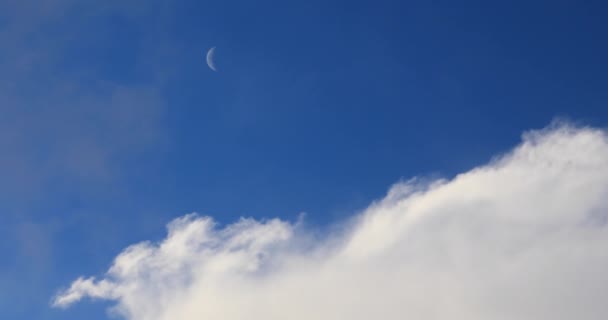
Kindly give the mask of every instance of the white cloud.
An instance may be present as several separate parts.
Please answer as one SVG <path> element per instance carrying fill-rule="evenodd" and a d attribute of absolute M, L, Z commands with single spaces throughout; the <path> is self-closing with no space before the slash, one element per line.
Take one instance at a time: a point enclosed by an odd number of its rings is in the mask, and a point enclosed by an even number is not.
<path fill-rule="evenodd" d="M 130 320 L 275 319 L 355 320 L 384 319 L 516 319 L 520 320 L 605 319 L 608 309 L 605 299 L 608 288 L 608 139 L 602 130 L 557 125 L 547 129 L 525 134 L 523 142 L 511 152 L 491 162 L 447 181 L 418 182 L 414 180 L 395 185 L 384 199 L 374 203 L 340 232 L 317 240 L 298 225 L 278 220 L 260 221 L 245 219 L 224 228 L 217 227 L 211 218 L 189 215 L 169 223 L 167 238 L 159 243 L 145 242 L 129 247 L 117 257 L 109 271 L 101 278 L 78 279 L 67 290 L 60 292 L 53 302 L 55 306 L 66 307 L 85 297 L 116 300 L 114 312 Z"/>

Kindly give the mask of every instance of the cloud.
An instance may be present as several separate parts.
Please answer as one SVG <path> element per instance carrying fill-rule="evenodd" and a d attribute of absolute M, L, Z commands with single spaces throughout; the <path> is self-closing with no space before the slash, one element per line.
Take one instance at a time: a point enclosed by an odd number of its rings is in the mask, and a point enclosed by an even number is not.
<path fill-rule="evenodd" d="M 4 70 L 0 77 L 0 169 L 0 192 L 11 195 L 9 201 L 19 208 L 34 197 L 40 198 L 58 181 L 73 185 L 83 186 L 82 190 L 118 179 L 122 175 L 126 165 L 149 151 L 162 151 L 166 143 L 167 129 L 162 118 L 167 108 L 163 82 L 149 74 L 162 72 L 162 67 L 152 68 L 141 77 L 133 77 L 127 81 L 108 70 L 113 60 L 105 55 L 88 57 L 86 52 L 111 51 L 112 46 L 105 35 L 111 31 L 103 18 L 108 16 L 119 17 L 130 17 L 150 10 L 151 4 L 138 6 L 132 1 L 120 2 L 112 0 L 100 4 L 70 0 L 6 1 L 0 4 L 0 21 L 5 22 L 0 29 L 0 40 L 4 45 L 0 55 L 0 69 Z M 140 47 L 135 46 L 129 51 L 136 61 L 147 61 L 156 47 L 147 42 Z M 149 26 L 138 20 L 133 29 Z M 131 66 L 129 70 L 138 75 L 138 66 Z M 3 209 L 2 203 L 0 210 L 23 211 L 15 208 Z"/>
<path fill-rule="evenodd" d="M 63 231 L 87 225 L 98 225 L 100 221 L 111 220 L 98 203 L 123 202 L 133 190 L 125 180 L 133 174 L 133 168 L 145 158 L 147 163 L 163 158 L 171 143 L 167 138 L 170 133 L 165 120 L 168 98 L 161 75 L 168 65 L 158 62 L 157 52 L 164 50 L 167 41 L 147 39 L 158 36 L 153 32 L 140 34 L 132 30 L 151 30 L 158 27 L 153 18 L 156 0 L 144 3 L 140 1 L 9 0 L 0 2 L 0 107 L 0 212 L 3 221 L 0 227 L 0 255 L 7 257 L 0 264 L 0 310 L 3 315 L 16 315 L 39 314 L 34 305 L 46 309 L 49 287 L 60 271 L 55 259 L 61 253 L 58 247 L 64 240 Z M 128 20 L 130 28 L 121 24 L 119 34 L 134 34 L 125 45 L 117 46 L 115 21 L 108 18 Z M 138 63 L 120 64 L 125 55 Z M 85 239 L 76 246 L 87 246 Z"/>
<path fill-rule="evenodd" d="M 144 242 L 128 247 L 115 260 L 108 272 L 99 278 L 79 278 L 53 299 L 54 307 L 67 307 L 86 297 L 116 301 L 112 312 L 129 320 L 274 319 L 314 319 L 319 320 L 352 319 L 552 319 L 604 319 L 608 311 L 605 296 L 608 285 L 608 228 L 608 138 L 603 130 L 555 125 L 547 129 L 525 133 L 521 144 L 510 152 L 450 180 L 420 181 L 415 179 L 394 185 L 386 197 L 374 203 L 335 232 L 320 238 L 302 225 L 279 220 L 260 221 L 245 219 L 224 227 L 217 226 L 211 218 L 189 214 L 168 224 L 168 236 L 161 242 Z"/>

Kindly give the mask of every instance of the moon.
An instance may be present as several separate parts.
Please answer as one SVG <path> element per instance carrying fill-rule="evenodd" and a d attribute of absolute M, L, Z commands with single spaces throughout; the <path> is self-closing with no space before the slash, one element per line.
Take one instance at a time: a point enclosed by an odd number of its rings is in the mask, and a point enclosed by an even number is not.
<path fill-rule="evenodd" d="M 212 47 L 207 53 L 206 57 L 206 61 L 209 68 L 214 71 L 217 72 L 217 69 L 214 62 L 214 56 L 216 47 Z"/>

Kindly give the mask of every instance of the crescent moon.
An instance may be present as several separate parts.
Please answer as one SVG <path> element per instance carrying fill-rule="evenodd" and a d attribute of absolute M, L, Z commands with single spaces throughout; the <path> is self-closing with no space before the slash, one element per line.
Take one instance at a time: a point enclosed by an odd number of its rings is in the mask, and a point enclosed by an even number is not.
<path fill-rule="evenodd" d="M 216 47 L 212 47 L 207 53 L 206 57 L 206 61 L 209 68 L 214 71 L 217 72 L 217 69 L 214 62 L 214 56 Z"/>

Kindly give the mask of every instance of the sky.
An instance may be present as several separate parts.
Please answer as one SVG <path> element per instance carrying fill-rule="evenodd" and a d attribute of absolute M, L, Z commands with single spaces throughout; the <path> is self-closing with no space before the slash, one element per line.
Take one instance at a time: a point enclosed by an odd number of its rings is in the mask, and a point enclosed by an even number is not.
<path fill-rule="evenodd" d="M 261 319 L 329 319 L 408 315 L 420 319 L 570 319 L 585 312 L 585 319 L 599 319 L 607 310 L 597 298 L 608 280 L 599 270 L 607 266 L 608 146 L 605 129 L 608 124 L 608 43 L 608 5 L 600 1 L 266 1 L 147 1 L 5 0 L 0 7 L 0 319 L 107 319 L 148 320 L 206 318 L 243 319 L 238 310 Z M 204 54 L 215 46 L 216 73 L 206 65 Z"/>

